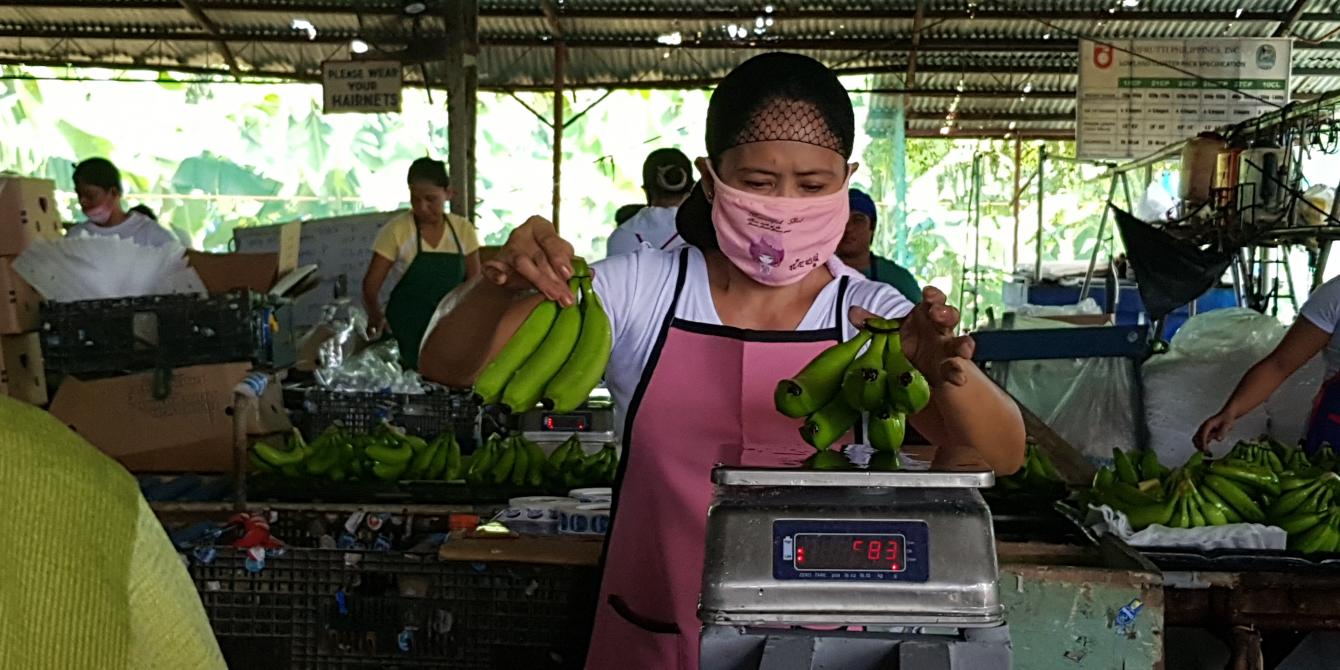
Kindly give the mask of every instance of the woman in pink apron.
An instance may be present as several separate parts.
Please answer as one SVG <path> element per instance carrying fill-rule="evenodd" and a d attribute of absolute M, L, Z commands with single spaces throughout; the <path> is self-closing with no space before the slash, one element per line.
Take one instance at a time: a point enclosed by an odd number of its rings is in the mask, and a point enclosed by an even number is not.
<path fill-rule="evenodd" d="M 1340 449 L 1340 345 L 1336 339 L 1337 326 L 1340 322 L 1340 276 L 1322 284 L 1309 298 L 1300 311 L 1299 317 L 1273 351 L 1246 372 L 1221 410 L 1202 424 L 1194 439 L 1197 447 L 1207 453 L 1210 444 L 1225 438 L 1232 429 L 1234 422 L 1266 401 L 1288 378 L 1319 353 L 1323 353 L 1327 370 L 1323 384 L 1315 398 L 1304 446 L 1309 455 L 1324 443 Z"/>
<path fill-rule="evenodd" d="M 868 312 L 904 319 L 904 348 L 936 388 L 930 408 L 912 419 L 916 428 L 941 448 L 943 458 L 975 457 L 1008 474 L 1023 461 L 1024 428 L 1015 404 L 969 363 L 971 340 L 952 336 L 959 315 L 934 288 L 916 308 L 891 287 L 867 281 L 833 256 L 848 219 L 847 185 L 856 165 L 848 164 L 855 132 L 851 102 L 837 78 L 824 65 L 803 56 L 773 53 L 757 57 L 738 67 L 717 86 L 708 109 L 707 157 L 697 162 L 703 180 L 677 213 L 677 229 L 690 246 L 676 251 L 645 250 L 596 263 L 596 287 L 610 315 L 615 343 L 606 377 L 622 422 L 623 456 L 587 668 L 696 670 L 698 666 L 698 601 L 711 470 L 715 465 L 796 465 L 814 450 L 799 438 L 799 422 L 782 417 L 771 406 L 775 382 L 791 375 L 822 350 L 855 333 L 849 321 Z M 498 258 L 484 265 L 485 281 L 472 282 L 445 300 L 424 349 L 422 370 L 426 376 L 453 385 L 467 385 L 541 297 L 520 297 L 517 291 L 533 288 L 549 299 L 570 302 L 563 279 L 570 275 L 572 249 L 544 219 L 533 218 L 514 232 Z"/>

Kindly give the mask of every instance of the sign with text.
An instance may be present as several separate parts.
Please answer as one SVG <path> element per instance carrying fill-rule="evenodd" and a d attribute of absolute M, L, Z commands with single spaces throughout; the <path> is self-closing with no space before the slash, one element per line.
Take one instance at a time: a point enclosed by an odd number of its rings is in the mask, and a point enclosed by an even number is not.
<path fill-rule="evenodd" d="M 1103 44 L 1081 39 L 1077 109 L 1077 154 L 1080 159 L 1113 160 L 1138 158 L 1203 132 L 1244 121 L 1290 102 L 1291 44 L 1290 39 L 1208 38 L 1184 40 L 1117 40 Z"/>
<path fill-rule="evenodd" d="M 398 61 L 326 61 L 322 68 L 322 78 L 324 97 L 324 113 L 372 113 L 399 112 L 401 108 L 402 68 Z"/>

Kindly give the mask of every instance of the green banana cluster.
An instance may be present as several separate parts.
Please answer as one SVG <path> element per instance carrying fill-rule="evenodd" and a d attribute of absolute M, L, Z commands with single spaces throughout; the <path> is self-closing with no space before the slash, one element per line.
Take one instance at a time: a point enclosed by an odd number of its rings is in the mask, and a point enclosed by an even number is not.
<path fill-rule="evenodd" d="M 604 485 L 613 482 L 618 466 L 618 451 L 610 444 L 593 454 L 585 454 L 575 434 L 547 456 L 539 445 L 517 434 L 505 437 L 495 434 L 472 456 L 464 474 L 466 482 L 475 485 L 508 485 L 519 488 L 545 488 L 558 492 L 565 492 L 574 488 Z"/>
<path fill-rule="evenodd" d="M 464 463 L 459 442 L 452 433 L 443 433 L 430 443 L 418 437 L 405 435 L 384 422 L 370 434 L 352 434 L 337 426 L 332 426 L 309 444 L 298 430 L 294 430 L 285 448 L 279 448 L 261 440 L 251 447 L 250 461 L 253 470 L 259 473 L 295 478 L 304 477 L 340 482 L 373 479 L 396 481 L 404 479 L 453 481 L 462 477 Z"/>
<path fill-rule="evenodd" d="M 612 332 L 607 314 L 599 297 L 593 289 L 591 273 L 582 259 L 573 259 L 574 276 L 569 281 L 569 288 L 578 299 L 573 305 L 560 308 L 555 301 L 545 301 L 536 306 L 497 355 L 480 374 L 474 386 L 475 397 L 481 404 L 492 405 L 501 404 L 513 413 L 529 411 L 541 402 L 546 409 L 561 412 L 572 411 L 584 403 L 605 372 L 612 346 Z"/>
<path fill-rule="evenodd" d="M 1066 490 L 1066 483 L 1056 470 L 1050 458 L 1037 443 L 1030 439 L 1026 448 L 1026 458 L 1023 468 L 1013 474 L 996 480 L 996 488 L 1009 492 L 1028 492 L 1049 495 L 1063 496 Z"/>
<path fill-rule="evenodd" d="M 904 355 L 897 321 L 870 319 L 856 337 L 828 348 L 792 377 L 779 382 L 774 393 L 774 403 L 779 412 L 790 418 L 806 418 L 800 432 L 803 439 L 820 451 L 825 451 L 860 421 L 863 412 L 869 413 L 868 428 L 870 445 L 877 451 L 896 454 L 901 448 L 905 435 L 907 415 L 918 413 L 930 402 L 930 388 L 926 379 Z"/>

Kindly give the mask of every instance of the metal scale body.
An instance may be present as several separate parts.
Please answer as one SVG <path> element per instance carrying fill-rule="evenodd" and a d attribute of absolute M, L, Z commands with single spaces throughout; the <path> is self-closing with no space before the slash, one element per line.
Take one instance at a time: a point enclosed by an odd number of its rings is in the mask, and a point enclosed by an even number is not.
<path fill-rule="evenodd" d="M 704 575 L 699 614 L 704 626 L 700 655 L 702 670 L 796 670 L 825 667 L 846 669 L 1007 670 L 1010 666 L 1009 638 L 997 589 L 998 570 L 990 512 L 977 489 L 993 485 L 993 472 L 843 471 L 727 468 L 714 470 L 715 495 L 708 514 Z M 815 626 L 863 627 L 861 631 L 817 630 Z"/>

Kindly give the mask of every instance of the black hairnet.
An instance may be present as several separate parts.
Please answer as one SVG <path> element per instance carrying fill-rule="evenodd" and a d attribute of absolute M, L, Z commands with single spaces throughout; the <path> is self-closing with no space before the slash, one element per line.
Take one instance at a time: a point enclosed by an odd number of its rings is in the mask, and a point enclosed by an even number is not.
<path fill-rule="evenodd" d="M 450 188 L 450 182 L 444 162 L 426 157 L 415 160 L 410 166 L 407 177 L 407 181 L 410 185 L 422 181 L 444 188 Z"/>
<path fill-rule="evenodd" d="M 76 164 L 73 174 L 73 180 L 76 186 L 85 185 L 92 186 L 108 190 L 115 189 L 119 192 L 122 188 L 120 173 L 113 163 L 104 158 L 91 158 Z"/>
<path fill-rule="evenodd" d="M 777 140 L 802 142 L 829 149 L 849 160 L 854 140 L 854 114 L 849 95 L 835 74 L 819 61 L 798 54 L 775 52 L 754 57 L 732 70 L 720 83 L 711 96 L 706 127 L 706 148 L 714 163 L 725 150 L 748 143 Z M 677 230 L 687 242 L 702 249 L 717 249 L 716 235 L 710 220 L 711 207 L 699 183 L 677 212 Z"/>

